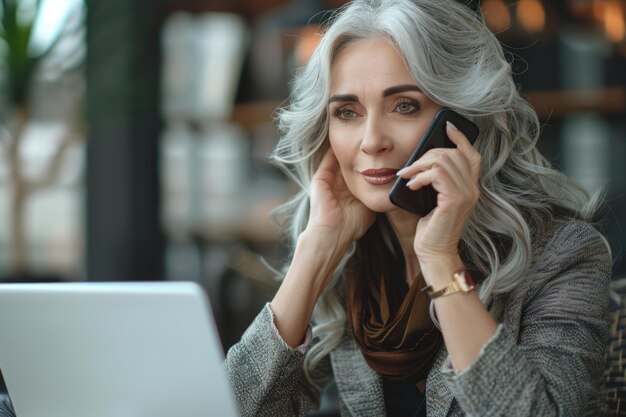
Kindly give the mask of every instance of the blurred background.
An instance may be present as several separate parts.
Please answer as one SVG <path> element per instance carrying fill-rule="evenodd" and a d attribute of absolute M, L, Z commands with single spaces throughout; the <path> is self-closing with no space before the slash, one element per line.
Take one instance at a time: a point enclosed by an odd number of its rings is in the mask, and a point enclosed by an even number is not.
<path fill-rule="evenodd" d="M 278 286 L 270 267 L 280 268 L 288 253 L 269 217 L 271 210 L 292 195 L 296 187 L 266 160 L 278 137 L 271 115 L 287 97 L 292 70 L 305 64 L 319 38 L 326 11 L 342 5 L 344 1 L 302 0 L 1 0 L 0 43 L 0 281 L 192 280 L 201 283 L 211 298 L 225 348 L 233 344 Z M 539 147 L 554 164 L 591 192 L 606 186 L 607 200 L 603 228 L 613 250 L 615 277 L 626 275 L 626 86 L 626 3 L 618 0 L 485 0 L 464 2 L 483 13 L 488 24 L 504 44 L 523 95 L 534 105 L 544 125 Z"/>

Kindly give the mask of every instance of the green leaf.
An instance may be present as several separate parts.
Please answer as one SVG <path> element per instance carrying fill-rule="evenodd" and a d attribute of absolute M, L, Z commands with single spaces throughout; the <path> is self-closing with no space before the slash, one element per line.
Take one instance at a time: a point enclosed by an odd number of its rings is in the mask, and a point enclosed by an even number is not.
<path fill-rule="evenodd" d="M 41 58 L 29 56 L 28 51 L 34 25 L 35 19 L 27 22 L 22 22 L 18 19 L 19 5 L 19 0 L 2 0 L 2 15 L 0 33 L 0 37 L 5 41 L 6 49 L 4 59 L 7 70 L 7 80 L 10 106 L 20 106 L 26 103 L 28 95 L 28 90 L 36 68 Z M 41 1 L 37 0 L 35 17 L 39 13 Z"/>

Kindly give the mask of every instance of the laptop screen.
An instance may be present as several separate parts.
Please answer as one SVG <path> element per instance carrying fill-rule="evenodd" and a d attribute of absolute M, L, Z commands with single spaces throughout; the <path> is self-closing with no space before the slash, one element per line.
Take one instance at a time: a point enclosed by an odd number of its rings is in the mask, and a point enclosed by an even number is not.
<path fill-rule="evenodd" d="M 198 285 L 187 282 L 154 282 L 124 283 L 0 284 L 0 365 L 17 417 L 169 417 L 177 415 L 191 417 L 222 416 L 237 416 L 234 400 L 224 370 L 224 356 L 206 295 Z"/>

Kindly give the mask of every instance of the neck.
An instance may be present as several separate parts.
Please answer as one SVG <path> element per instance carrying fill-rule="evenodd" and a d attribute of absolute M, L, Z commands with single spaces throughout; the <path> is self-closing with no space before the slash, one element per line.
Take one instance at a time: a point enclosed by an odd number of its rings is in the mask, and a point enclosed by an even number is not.
<path fill-rule="evenodd" d="M 420 272 L 419 262 L 414 250 L 414 241 L 416 229 L 419 218 L 412 214 L 401 209 L 397 209 L 387 213 L 387 218 L 398 239 L 405 261 L 406 280 L 408 285 L 411 285 Z"/>

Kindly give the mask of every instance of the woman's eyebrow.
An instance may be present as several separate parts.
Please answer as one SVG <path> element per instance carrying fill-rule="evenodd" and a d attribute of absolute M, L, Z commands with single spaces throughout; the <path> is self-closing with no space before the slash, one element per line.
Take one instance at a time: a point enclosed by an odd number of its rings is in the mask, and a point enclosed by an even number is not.
<path fill-rule="evenodd" d="M 415 85 L 408 84 L 404 85 L 393 86 L 388 88 L 383 91 L 383 97 L 386 97 L 405 92 L 410 91 L 422 92 L 420 88 Z M 359 102 L 359 98 L 355 95 L 349 94 L 340 94 L 331 96 L 328 102 L 330 103 L 335 102 Z"/>
<path fill-rule="evenodd" d="M 359 102 L 358 96 L 349 94 L 345 94 L 343 95 L 335 95 L 331 96 L 328 102 L 330 103 L 339 101 L 340 102 Z"/>
<path fill-rule="evenodd" d="M 402 85 L 390 87 L 384 90 L 383 93 L 383 97 L 386 97 L 400 93 L 411 91 L 422 92 L 420 88 L 415 85 L 407 84 L 406 85 Z"/>

